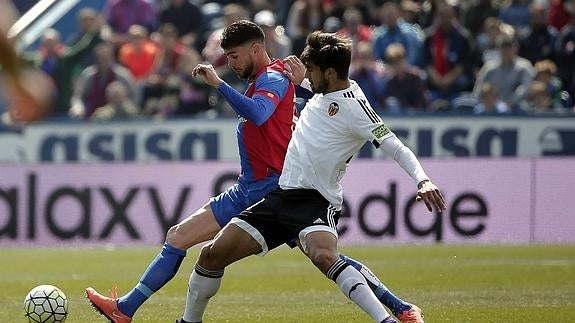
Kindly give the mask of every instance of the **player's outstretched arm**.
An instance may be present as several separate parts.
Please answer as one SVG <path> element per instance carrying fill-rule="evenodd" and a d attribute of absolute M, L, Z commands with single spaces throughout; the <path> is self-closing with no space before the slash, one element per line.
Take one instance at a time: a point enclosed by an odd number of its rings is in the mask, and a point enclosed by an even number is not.
<path fill-rule="evenodd" d="M 261 125 L 268 120 L 275 110 L 276 103 L 265 95 L 261 95 L 257 94 L 252 97 L 249 97 L 239 92 L 221 79 L 211 64 L 198 64 L 192 71 L 192 76 L 198 76 L 202 78 L 205 83 L 217 89 L 226 99 L 234 111 L 243 117 L 257 125 Z"/>
<path fill-rule="evenodd" d="M 385 153 L 388 156 L 397 162 L 403 170 L 413 178 L 418 184 L 418 188 L 416 200 L 419 201 L 423 201 L 430 212 L 434 209 L 439 212 L 440 212 L 446 209 L 446 205 L 444 197 L 438 187 L 430 181 L 421 164 L 411 149 L 403 144 L 392 132 L 381 143 L 381 148 Z"/>

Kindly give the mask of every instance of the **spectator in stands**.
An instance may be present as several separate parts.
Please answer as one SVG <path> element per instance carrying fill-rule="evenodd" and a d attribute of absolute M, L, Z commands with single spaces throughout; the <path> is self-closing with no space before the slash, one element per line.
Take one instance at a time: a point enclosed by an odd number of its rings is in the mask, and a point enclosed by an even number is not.
<path fill-rule="evenodd" d="M 296 0 L 291 6 L 288 15 L 286 25 L 286 34 L 292 39 L 294 52 L 295 55 L 299 55 L 304 48 L 306 37 L 313 31 L 322 29 L 324 21 L 327 16 L 324 6 L 324 1 L 320 0 Z"/>
<path fill-rule="evenodd" d="M 416 25 L 419 25 L 419 15 L 421 12 L 421 5 L 418 1 L 410 0 L 402 0 L 400 3 L 400 16 L 405 22 Z"/>
<path fill-rule="evenodd" d="M 203 82 L 192 77 L 191 72 L 192 68 L 203 60 L 196 48 L 188 48 L 179 41 L 175 27 L 169 23 L 161 26 L 158 33 L 159 37 L 158 42 L 161 48 L 155 71 L 146 81 L 143 88 L 142 105 L 146 114 L 159 118 L 165 118 L 173 116 L 195 116 L 202 112 L 212 109 L 208 99 L 212 89 Z"/>
<path fill-rule="evenodd" d="M 193 69 L 197 64 L 202 62 L 201 55 L 193 48 L 189 48 L 178 60 L 178 67 L 174 71 L 167 68 L 160 69 L 148 79 L 143 89 L 142 105 L 146 115 L 150 115 L 156 118 L 166 118 L 174 116 L 197 116 L 205 112 L 210 111 L 209 118 L 217 117 L 217 111 L 213 109 L 213 104 L 210 103 L 210 96 L 212 88 L 199 79 L 192 77 L 191 73 Z"/>
<path fill-rule="evenodd" d="M 567 90 L 571 97 L 574 97 L 575 93 L 575 0 L 568 0 L 566 4 L 570 4 L 567 8 L 571 18 L 568 24 L 567 24 L 561 29 L 557 38 L 556 46 L 557 48 L 557 57 L 556 61 L 559 67 L 558 74 L 564 85 L 564 89 Z"/>
<path fill-rule="evenodd" d="M 91 117 L 95 109 L 106 104 L 106 89 L 108 85 L 114 81 L 121 81 L 129 90 L 130 98 L 134 99 L 136 91 L 133 85 L 133 81 L 130 71 L 116 63 L 114 56 L 114 49 L 111 43 L 101 43 L 94 48 L 95 54 L 95 64 L 86 68 L 81 74 L 77 81 L 72 99 L 72 105 L 69 112 L 70 116 L 77 118 L 82 118 L 87 119 Z"/>
<path fill-rule="evenodd" d="M 194 49 L 190 49 L 183 58 L 180 70 L 179 102 L 178 107 L 174 113 L 175 116 L 187 116 L 191 117 L 202 116 L 209 118 L 217 117 L 217 112 L 209 101 L 212 87 L 208 85 L 199 78 L 192 76 L 193 67 L 202 62 L 201 54 Z"/>
<path fill-rule="evenodd" d="M 360 12 L 361 17 L 361 21 L 366 25 L 372 25 L 378 23 L 374 14 L 374 5 L 375 1 L 355 0 L 336 0 L 334 1 L 323 1 L 324 9 L 326 16 L 335 17 L 343 21 L 344 19 L 344 15 L 346 10 L 352 8 Z"/>
<path fill-rule="evenodd" d="M 501 100 L 499 96 L 496 88 L 490 82 L 484 82 L 479 90 L 478 99 L 478 104 L 474 108 L 473 113 L 479 115 L 485 115 L 504 114 L 509 113 L 509 109 L 506 103 Z"/>
<path fill-rule="evenodd" d="M 65 46 L 61 41 L 60 32 L 55 29 L 49 28 L 43 33 L 42 42 L 36 51 L 31 55 L 33 56 L 26 59 L 32 60 L 37 67 L 55 80 L 57 66 L 63 53 L 65 50 Z"/>
<path fill-rule="evenodd" d="M 157 24 L 157 17 L 155 9 L 151 3 L 145 0 L 108 0 L 103 10 L 106 23 L 111 33 L 111 40 L 117 47 L 129 41 L 128 30 L 133 25 L 140 25 L 145 27 L 150 31 L 156 30 Z"/>
<path fill-rule="evenodd" d="M 544 5 L 538 2 L 534 2 L 529 6 L 530 16 L 530 23 L 525 33 L 519 35 L 520 43 L 519 56 L 527 59 L 533 64 L 539 61 L 547 59 L 555 60 L 555 44 L 557 35 L 557 31 L 554 27 L 549 25 L 547 21 L 547 10 Z"/>
<path fill-rule="evenodd" d="M 54 78 L 57 85 L 57 92 L 54 101 L 53 117 L 68 117 L 71 101 L 73 95 L 74 87 L 73 83 L 92 60 L 94 49 L 97 45 L 101 43 L 105 37 L 105 33 L 101 32 L 102 21 L 98 15 L 92 19 L 82 20 L 84 31 L 75 43 L 70 43 L 60 55 L 54 71 Z"/>
<path fill-rule="evenodd" d="M 374 55 L 375 59 L 379 59 L 385 61 L 385 53 L 388 46 L 393 43 L 399 43 L 405 48 L 408 65 L 419 65 L 421 58 L 420 52 L 422 44 L 414 28 L 409 24 L 400 19 L 400 8 L 398 4 L 392 1 L 384 3 L 378 10 L 381 18 L 381 25 L 375 28 L 373 35 L 373 41 Z"/>
<path fill-rule="evenodd" d="M 502 23 L 498 18 L 492 17 L 488 17 L 485 21 L 483 30 L 476 38 L 475 44 L 476 62 L 476 68 L 478 69 L 489 60 L 499 59 L 499 49 L 497 46 L 497 38 L 503 34 L 514 34 L 513 26 Z"/>
<path fill-rule="evenodd" d="M 134 79 L 138 82 L 148 77 L 154 70 L 157 59 L 159 55 L 159 49 L 157 45 L 149 39 L 147 30 L 143 26 L 137 25 L 132 25 L 128 32 L 131 41 L 122 45 L 119 50 L 118 61 L 130 71 Z"/>
<path fill-rule="evenodd" d="M 150 77 L 143 88 L 142 99 L 143 112 L 147 115 L 159 118 L 165 118 L 175 113 L 179 106 L 179 98 L 181 81 L 176 74 L 169 73 L 167 70 L 160 70 Z"/>
<path fill-rule="evenodd" d="M 511 3 L 507 6 L 502 7 L 499 13 L 499 18 L 502 22 L 513 26 L 519 35 L 522 35 L 529 26 L 529 5 L 532 0 L 511 0 Z"/>
<path fill-rule="evenodd" d="M 466 7 L 464 7 L 462 15 L 462 22 L 465 27 L 471 34 L 473 38 L 477 37 L 484 28 L 484 25 L 487 18 L 494 17 L 498 17 L 499 9 L 494 5 L 494 1 L 490 0 L 473 0 L 468 2 Z"/>
<path fill-rule="evenodd" d="M 66 46 L 70 47 L 80 42 L 80 40 L 96 26 L 101 29 L 103 22 L 103 18 L 94 8 L 88 7 L 82 7 L 76 15 L 77 25 L 73 32 L 66 38 L 64 42 Z M 77 78 L 84 68 L 94 63 L 93 52 L 91 48 L 86 54 L 82 55 L 81 59 L 72 71 L 72 77 L 73 79 Z"/>
<path fill-rule="evenodd" d="M 421 43 L 422 43 L 425 38 L 425 35 L 420 23 L 420 19 L 419 18 L 422 11 L 421 4 L 415 1 L 411 0 L 402 0 L 400 4 L 400 15 L 401 19 L 411 27 L 414 31 Z"/>
<path fill-rule="evenodd" d="M 548 18 L 549 24 L 559 31 L 567 24 L 569 23 L 570 18 L 569 11 L 566 7 L 570 5 L 570 0 L 549 0 L 549 9 Z"/>
<path fill-rule="evenodd" d="M 162 73 L 176 73 L 181 64 L 181 58 L 186 54 L 188 50 L 193 50 L 185 46 L 178 38 L 177 30 L 174 25 L 168 23 L 160 26 L 159 30 L 158 30 L 156 42 L 159 50 L 155 62 L 155 72 L 162 71 Z"/>
<path fill-rule="evenodd" d="M 342 28 L 342 23 L 340 19 L 335 17 L 327 17 L 325 21 L 324 22 L 322 29 L 325 32 L 334 33 L 338 31 Z"/>
<path fill-rule="evenodd" d="M 362 41 L 357 46 L 356 58 L 350 66 L 350 78 L 354 80 L 359 84 L 371 105 L 375 110 L 383 111 L 384 105 L 383 95 L 384 91 L 384 80 L 385 70 L 384 66 L 380 60 L 374 60 L 371 42 L 367 41 Z"/>
<path fill-rule="evenodd" d="M 372 36 L 372 29 L 368 25 L 364 24 L 363 19 L 361 13 L 357 8 L 353 7 L 349 7 L 344 11 L 342 20 L 343 26 L 336 32 L 348 37 L 352 40 L 352 47 L 353 45 L 352 54 L 352 60 L 354 60 L 357 52 L 357 45 L 361 42 L 371 42 Z"/>
<path fill-rule="evenodd" d="M 105 91 L 107 103 L 103 106 L 97 108 L 89 119 L 94 120 L 104 121 L 115 119 L 131 119 L 140 115 L 140 111 L 134 101 L 131 99 L 129 91 L 123 83 L 119 81 L 113 81 L 106 87 Z"/>
<path fill-rule="evenodd" d="M 526 59 L 517 56 L 518 47 L 518 43 L 514 35 L 503 34 L 499 36 L 497 42 L 500 53 L 500 59 L 486 62 L 479 72 L 477 78 L 473 91 L 474 97 L 479 97 L 480 91 L 485 83 L 491 83 L 497 90 L 502 100 L 508 105 L 512 112 L 520 112 L 520 106 L 526 95 L 535 73 L 532 64 Z"/>
<path fill-rule="evenodd" d="M 293 54 L 292 49 L 292 42 L 290 38 L 286 36 L 284 28 L 277 25 L 275 14 L 270 10 L 262 10 L 255 15 L 253 21 L 263 29 L 266 40 L 266 49 L 270 57 L 280 59 Z"/>
<path fill-rule="evenodd" d="M 423 60 L 427 75 L 428 87 L 431 93 L 431 103 L 435 106 L 448 107 L 451 101 L 458 96 L 461 92 L 470 90 L 472 86 L 472 64 L 470 64 L 472 57 L 472 45 L 469 34 L 459 23 L 455 14 L 455 7 L 450 4 L 441 2 L 437 7 L 433 25 L 426 30 L 426 35 L 423 53 L 424 57 Z"/>
<path fill-rule="evenodd" d="M 384 86 L 384 96 L 386 111 L 392 113 L 403 113 L 417 111 L 424 111 L 428 109 L 427 92 L 421 71 L 416 67 L 409 65 L 406 60 L 405 50 L 401 44 L 395 43 L 387 47 L 386 54 L 386 58 L 389 64 L 389 68 L 386 72 Z"/>
<path fill-rule="evenodd" d="M 556 113 L 565 112 L 565 109 L 561 106 L 553 102 L 552 98 L 547 90 L 547 86 L 542 82 L 538 81 L 534 81 L 530 86 L 527 94 L 526 99 L 523 103 L 522 108 L 523 112 L 531 113 L 535 114 L 544 113 Z"/>
<path fill-rule="evenodd" d="M 80 9 L 76 15 L 77 25 L 77 29 L 70 34 L 65 41 L 66 45 L 70 46 L 76 43 L 88 32 L 89 32 L 94 24 L 99 23 L 97 20 L 100 19 L 96 10 L 90 7 L 85 7 Z"/>
<path fill-rule="evenodd" d="M 283 2 L 284 1 L 279 1 L 259 0 L 249 0 L 249 4 L 246 6 L 251 16 L 255 16 L 258 12 L 265 10 L 268 10 L 273 12 L 277 12 L 275 7 L 279 7 L 279 2 Z M 277 21 L 277 17 L 276 15 L 276 19 Z"/>
<path fill-rule="evenodd" d="M 535 73 L 534 81 L 539 81 L 546 85 L 547 91 L 551 97 L 554 105 L 562 106 L 566 108 L 571 107 L 572 103 L 572 100 L 570 96 L 567 92 L 562 90 L 563 89 L 561 80 L 557 75 L 557 66 L 553 61 L 549 60 L 544 60 L 536 63 L 534 67 Z"/>
<path fill-rule="evenodd" d="M 193 3 L 187 0 L 169 0 L 169 5 L 160 11 L 159 16 L 159 23 L 162 24 L 170 23 L 176 27 L 180 41 L 188 47 L 192 47 L 196 46 L 197 40 L 201 37 L 204 30 L 204 18 L 200 8 Z"/>
<path fill-rule="evenodd" d="M 224 6 L 222 10 L 223 12 L 223 27 L 214 30 L 209 34 L 205 45 L 201 52 L 202 56 L 211 64 L 216 68 L 220 68 L 223 67 L 227 69 L 226 63 L 226 59 L 220 46 L 220 37 L 225 27 L 229 26 L 232 23 L 244 19 L 248 19 L 249 14 L 245 8 L 238 4 L 232 3 Z"/>
<path fill-rule="evenodd" d="M 185 61 L 185 55 L 194 49 L 188 48 L 179 41 L 177 31 L 173 24 L 168 23 L 160 26 L 157 36 L 157 42 L 159 47 L 159 51 L 157 56 L 153 73 L 148 77 L 143 85 L 142 101 L 142 105 L 146 114 L 162 117 L 166 117 L 172 114 L 178 109 L 179 103 L 179 93 L 181 84 L 181 80 L 179 76 L 180 71 Z"/>
<path fill-rule="evenodd" d="M 446 1 L 450 1 L 451 4 L 455 4 L 450 0 L 418 0 L 421 4 L 421 10 L 419 14 L 418 20 L 420 25 L 424 30 L 432 26 L 435 18 L 437 14 L 437 9 L 440 4 Z"/>

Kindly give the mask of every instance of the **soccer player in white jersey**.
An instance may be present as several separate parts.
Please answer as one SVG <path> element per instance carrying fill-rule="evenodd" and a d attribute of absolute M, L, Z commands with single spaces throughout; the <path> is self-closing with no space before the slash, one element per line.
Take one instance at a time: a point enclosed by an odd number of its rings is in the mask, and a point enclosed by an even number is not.
<path fill-rule="evenodd" d="M 400 141 L 373 110 L 357 83 L 348 79 L 348 71 L 351 60 L 351 42 L 349 38 L 329 33 L 315 32 L 309 35 L 302 56 L 308 82 L 304 82 L 315 94 L 303 110 L 292 136 L 277 189 L 266 195 L 263 199 L 244 211 L 223 228 L 213 241 L 203 247 L 190 281 L 187 310 L 184 314 L 184 319 L 189 322 L 201 322 L 208 300 L 218 291 L 225 266 L 253 254 L 264 255 L 270 250 L 295 239 L 314 265 L 337 284 L 341 291 L 377 322 L 395 322 L 367 285 L 366 279 L 338 256 L 336 227 L 342 206 L 343 196 L 341 180 L 351 159 L 367 140 L 382 149 L 400 165 L 414 180 L 417 185 L 417 200 L 423 200 L 429 210 L 445 210 L 445 201 L 439 189 L 429 179 L 413 152 Z M 285 61 L 292 73 L 286 72 L 295 84 L 302 84 L 296 72 L 302 68 L 301 62 L 293 57 Z"/>

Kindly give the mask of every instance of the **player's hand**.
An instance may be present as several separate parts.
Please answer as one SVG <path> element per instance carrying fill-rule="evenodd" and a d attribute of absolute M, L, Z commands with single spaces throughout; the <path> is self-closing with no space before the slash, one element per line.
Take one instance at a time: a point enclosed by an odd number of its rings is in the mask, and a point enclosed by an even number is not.
<path fill-rule="evenodd" d="M 427 179 L 426 181 L 419 182 L 417 194 L 416 201 L 423 201 L 430 212 L 434 209 L 439 212 L 440 212 L 446 209 L 446 205 L 445 200 L 442 194 L 437 186 Z"/>
<path fill-rule="evenodd" d="M 200 76 L 205 83 L 216 88 L 217 88 L 224 82 L 217 74 L 214 68 L 211 64 L 197 64 L 193 69 L 191 73 L 193 77 Z"/>
<path fill-rule="evenodd" d="M 284 64 L 286 69 L 283 72 L 288 78 L 291 81 L 295 84 L 300 85 L 303 81 L 305 79 L 306 69 L 305 65 L 301 61 L 299 58 L 293 55 L 291 55 L 283 59 Z"/>

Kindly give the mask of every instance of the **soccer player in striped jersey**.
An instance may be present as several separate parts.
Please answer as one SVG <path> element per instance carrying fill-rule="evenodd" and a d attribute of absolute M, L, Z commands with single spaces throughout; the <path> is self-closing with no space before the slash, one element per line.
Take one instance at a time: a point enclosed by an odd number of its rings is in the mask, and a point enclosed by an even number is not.
<path fill-rule="evenodd" d="M 219 289 L 224 270 L 229 264 L 253 254 L 265 255 L 268 251 L 295 239 L 314 265 L 337 284 L 340 290 L 377 322 L 396 322 L 389 314 L 371 289 L 365 277 L 338 255 L 336 227 L 343 203 L 341 180 L 351 159 L 366 141 L 381 149 L 398 163 L 414 180 L 417 186 L 417 200 L 423 201 L 430 212 L 434 209 L 440 211 L 445 210 L 445 201 L 439 189 L 429 179 L 413 152 L 401 142 L 372 109 L 359 86 L 347 77 L 351 58 L 351 42 L 349 38 L 329 33 L 315 32 L 309 35 L 302 57 L 308 80 L 306 84 L 315 94 L 302 111 L 289 144 L 278 188 L 231 220 L 219 233 L 215 239 L 203 247 L 190 280 L 187 310 L 184 314 L 185 322 L 201 322 L 208 301 Z M 295 84 L 302 84 L 295 72 L 302 68 L 301 62 L 293 57 L 286 61 L 288 68 L 286 73 Z M 412 311 L 413 317 L 408 317 L 403 321 L 424 322 L 420 314 Z"/>
<path fill-rule="evenodd" d="M 264 34 L 260 27 L 249 21 L 239 21 L 228 26 L 223 33 L 221 43 L 228 60 L 228 65 L 240 78 L 248 80 L 249 85 L 245 94 L 240 93 L 224 82 L 218 85 L 218 89 L 239 116 L 237 135 L 240 159 L 241 172 L 236 183 L 219 195 L 211 198 L 209 202 L 168 230 L 162 250 L 150 264 L 135 287 L 125 295 L 118 298 L 114 290 L 112 297 L 103 296 L 90 287 L 86 289 L 87 298 L 97 310 L 113 322 L 120 323 L 130 322 L 138 309 L 150 296 L 161 288 L 174 277 L 186 254 L 186 250 L 199 243 L 209 240 L 235 216 L 261 198 L 277 186 L 287 148 L 297 116 L 294 100 L 295 85 L 282 73 L 285 68 L 281 60 L 272 60 L 265 51 Z M 196 69 L 194 73 L 204 74 L 203 69 Z"/>

